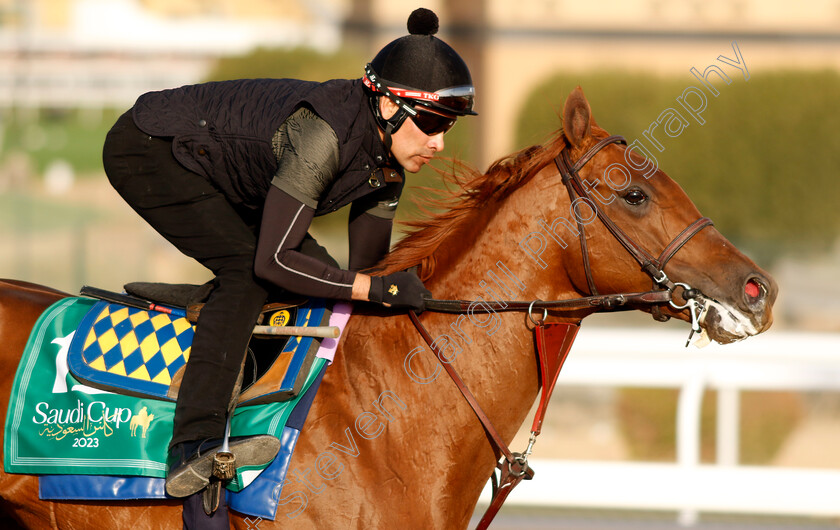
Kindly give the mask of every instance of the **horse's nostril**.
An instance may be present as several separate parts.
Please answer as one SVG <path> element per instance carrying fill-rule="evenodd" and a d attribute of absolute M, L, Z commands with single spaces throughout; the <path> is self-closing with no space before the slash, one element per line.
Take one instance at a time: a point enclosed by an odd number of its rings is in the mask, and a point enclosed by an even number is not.
<path fill-rule="evenodd" d="M 748 301 L 753 302 L 757 301 L 763 298 L 766 292 L 766 288 L 756 279 L 754 278 L 749 280 L 748 280 L 745 286 L 745 293 Z"/>

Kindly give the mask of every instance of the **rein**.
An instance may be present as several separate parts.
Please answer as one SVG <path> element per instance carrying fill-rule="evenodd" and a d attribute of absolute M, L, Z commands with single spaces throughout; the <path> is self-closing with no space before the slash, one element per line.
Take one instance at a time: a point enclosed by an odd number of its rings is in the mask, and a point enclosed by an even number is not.
<path fill-rule="evenodd" d="M 550 312 L 583 310 L 588 309 L 602 310 L 635 309 L 639 306 L 669 303 L 672 299 L 672 292 L 668 290 L 653 290 L 648 292 L 600 295 L 565 300 L 543 301 L 485 301 L 425 299 L 426 310 L 436 312 L 457 314 L 522 311 L 540 309 Z"/>
<path fill-rule="evenodd" d="M 499 474 L 497 479 L 495 469 L 491 477 L 493 492 L 491 502 L 476 530 L 486 530 L 512 490 L 523 480 L 532 480 L 535 471 L 528 465 L 528 458 L 540 432 L 547 406 L 560 372 L 575 339 L 580 323 L 545 323 L 548 313 L 556 311 L 633 309 L 649 305 L 657 320 L 669 318 L 658 312 L 660 306 L 667 303 L 676 309 L 688 309 L 691 315 L 692 325 L 691 334 L 700 330 L 698 319 L 704 308 L 701 292 L 684 283 L 673 283 L 664 272 L 665 265 L 693 236 L 714 222 L 703 216 L 689 225 L 668 244 L 656 259 L 635 242 L 599 208 L 577 174 L 602 148 L 614 143 L 627 145 L 622 136 L 613 135 L 600 140 L 573 164 L 565 147 L 554 160 L 572 202 L 579 199 L 588 203 L 595 211 L 599 219 L 615 238 L 641 266 L 641 270 L 650 276 L 653 282 L 653 290 L 645 292 L 600 295 L 597 290 L 592 276 L 584 224 L 576 217 L 584 267 L 590 296 L 574 299 L 550 301 L 512 301 L 426 300 L 426 310 L 447 313 L 480 313 L 504 311 L 527 311 L 534 328 L 541 392 L 540 401 L 532 425 L 528 446 L 523 453 L 512 452 L 502 438 L 474 396 L 435 342 L 414 311 L 409 311 L 408 315 L 422 337 L 478 417 L 496 457 Z M 676 305 L 673 299 L 673 291 L 678 286 L 683 288 L 684 305 Z M 534 320 L 533 314 L 534 309 L 543 311 L 542 319 Z"/>

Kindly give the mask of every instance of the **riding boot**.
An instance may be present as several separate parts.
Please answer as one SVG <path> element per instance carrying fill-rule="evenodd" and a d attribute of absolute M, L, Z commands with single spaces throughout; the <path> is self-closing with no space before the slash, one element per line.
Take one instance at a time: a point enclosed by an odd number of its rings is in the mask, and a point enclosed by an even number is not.
<path fill-rule="evenodd" d="M 189 496 L 202 490 L 209 484 L 213 469 L 214 457 L 221 445 L 222 440 L 206 440 L 199 442 L 178 443 L 171 452 L 172 462 L 166 478 L 166 491 L 169 496 L 179 498 Z M 233 454 L 236 466 L 265 466 L 273 460 L 281 447 L 280 439 L 270 435 L 256 435 L 230 439 L 229 452 Z"/>
<path fill-rule="evenodd" d="M 219 508 L 211 515 L 207 515 L 203 507 L 203 497 L 202 493 L 196 493 L 184 499 L 183 508 L 183 526 L 184 530 L 228 530 L 230 526 L 228 509 L 225 499 L 225 489 L 222 487 Z"/>

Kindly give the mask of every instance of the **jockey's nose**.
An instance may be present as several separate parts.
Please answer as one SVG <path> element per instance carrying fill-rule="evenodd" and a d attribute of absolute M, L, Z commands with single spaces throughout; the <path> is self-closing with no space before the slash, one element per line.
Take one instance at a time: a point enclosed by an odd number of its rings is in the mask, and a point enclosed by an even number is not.
<path fill-rule="evenodd" d="M 444 148 L 444 132 L 439 133 L 434 135 L 429 136 L 429 140 L 428 144 L 429 148 L 437 152 L 441 152 Z"/>

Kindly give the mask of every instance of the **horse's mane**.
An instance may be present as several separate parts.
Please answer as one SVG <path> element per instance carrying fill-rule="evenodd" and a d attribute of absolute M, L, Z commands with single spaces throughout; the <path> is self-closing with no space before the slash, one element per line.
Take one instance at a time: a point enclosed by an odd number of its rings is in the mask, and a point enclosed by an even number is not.
<path fill-rule="evenodd" d="M 451 172 L 436 168 L 445 184 L 450 184 L 445 191 L 425 188 L 438 196 L 417 199 L 418 205 L 427 217 L 402 223 L 413 228 L 376 267 L 374 274 L 382 275 L 419 266 L 418 275 L 425 281 L 433 275 L 437 264 L 448 257 L 440 247 L 446 240 L 460 233 L 467 227 L 475 227 L 476 218 L 530 180 L 558 154 L 567 143 L 561 129 L 546 144 L 530 146 L 498 160 L 483 174 L 463 162 L 453 161 Z M 443 210 L 435 214 L 429 207 Z"/>

